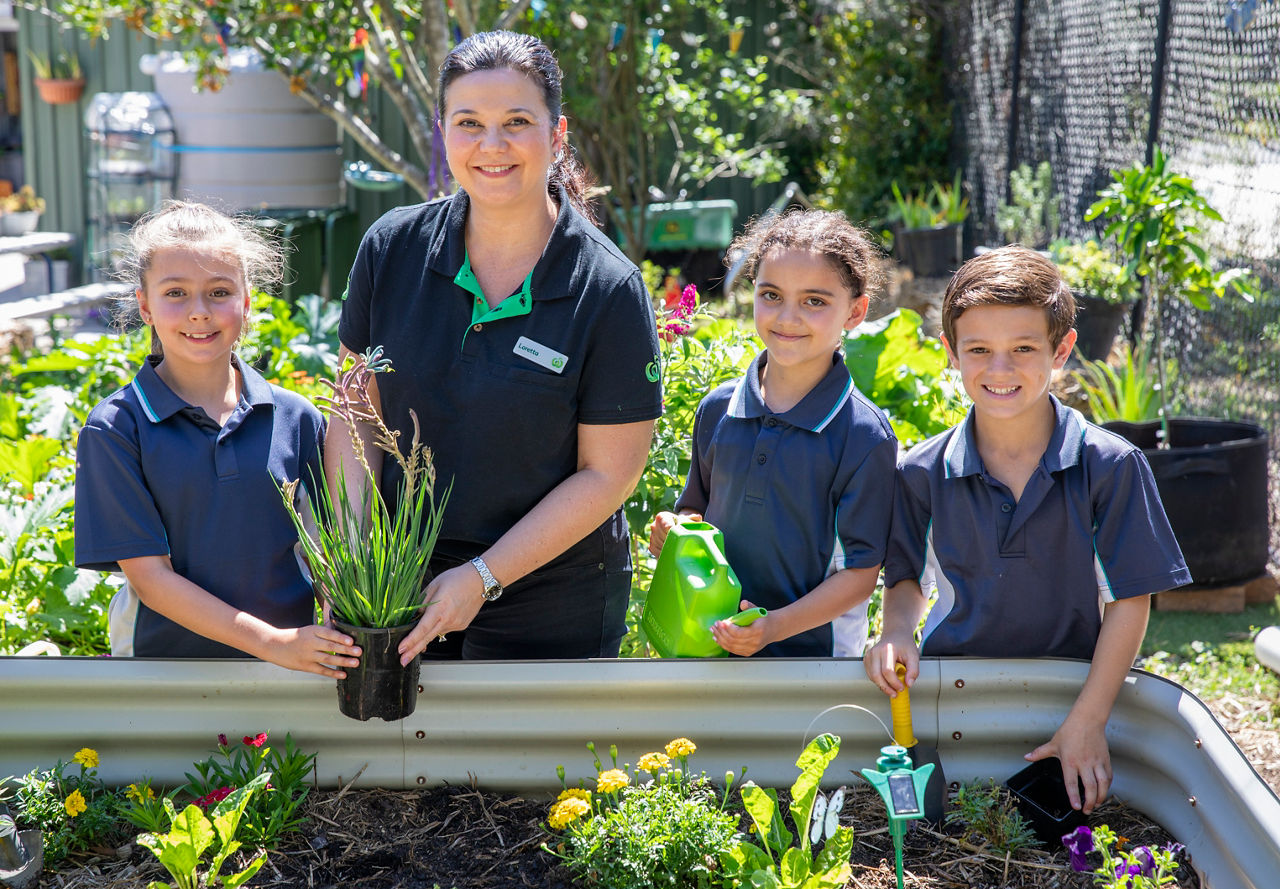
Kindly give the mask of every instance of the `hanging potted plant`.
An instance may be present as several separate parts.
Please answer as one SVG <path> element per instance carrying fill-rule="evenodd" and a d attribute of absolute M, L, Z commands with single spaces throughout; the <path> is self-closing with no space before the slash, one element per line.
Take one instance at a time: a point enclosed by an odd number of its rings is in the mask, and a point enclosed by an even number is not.
<path fill-rule="evenodd" d="M 410 412 L 415 427 L 407 455 L 399 447 L 399 431 L 390 431 L 370 405 L 369 386 L 374 374 L 392 370 L 379 347 L 347 361 L 335 381 L 323 380 L 333 395 L 317 399 L 332 421 L 345 423 L 353 441 L 360 441 L 360 427 L 372 427 L 374 443 L 399 464 L 403 474 L 394 510 L 389 508 L 374 482 L 374 474 L 360 447 L 354 450 L 367 479 L 359 504 L 353 503 L 344 485 L 338 483 L 336 497 L 322 484 L 318 498 L 318 522 L 311 522 L 296 498 L 298 481 L 287 482 L 281 494 L 297 528 L 314 580 L 336 627 L 351 636 L 362 649 L 359 667 L 345 668 L 346 678 L 337 680 L 339 708 L 344 715 L 365 721 L 375 716 L 389 721 L 403 718 L 415 710 L 420 663 L 416 658 L 402 667 L 397 645 L 412 629 L 423 612 L 423 591 L 429 579 L 429 566 L 450 490 L 435 503 L 435 472 L 430 453 L 420 442 L 416 415 Z"/>
<path fill-rule="evenodd" d="M 916 277 L 940 277 L 949 275 L 961 264 L 963 224 L 968 214 L 968 198 L 963 195 L 960 171 L 958 169 L 952 184 L 934 183 L 926 194 L 904 194 L 896 181 L 891 186 L 895 201 L 895 217 L 900 228 L 894 233 L 894 252 Z"/>
<path fill-rule="evenodd" d="M 45 199 L 37 197 L 31 185 L 23 185 L 19 191 L 0 200 L 0 209 L 4 210 L 0 218 L 0 234 L 7 236 L 16 236 L 26 234 L 35 230 L 39 217 L 46 207 Z"/>
<path fill-rule="evenodd" d="M 78 57 L 75 53 L 61 53 L 54 59 L 34 53 L 29 54 L 35 74 L 34 82 L 42 100 L 50 104 L 70 104 L 78 101 L 85 90 L 85 81 Z"/>
<path fill-rule="evenodd" d="M 1170 417 L 1168 370 L 1162 326 L 1169 301 L 1183 297 L 1198 309 L 1208 309 L 1211 300 L 1235 291 L 1250 299 L 1254 284 L 1248 270 L 1236 268 L 1216 272 L 1210 265 L 1199 224 L 1206 220 L 1221 221 L 1221 217 L 1197 191 L 1191 178 L 1170 172 L 1165 155 L 1157 148 L 1151 163 L 1119 171 L 1086 213 L 1086 220 L 1106 219 L 1105 235 L 1114 237 L 1127 260 L 1125 275 L 1146 283 L 1150 306 L 1143 335 L 1149 341 L 1159 383 L 1160 419 L 1139 423 L 1120 422 L 1105 424 L 1145 450 L 1164 506 L 1195 583 L 1222 584 L 1250 580 L 1265 573 L 1269 546 L 1267 432 L 1255 423 L 1212 418 Z"/>
<path fill-rule="evenodd" d="M 1050 254 L 1064 281 L 1071 289 L 1077 302 L 1078 312 L 1076 321 L 1077 339 L 1076 347 L 1086 360 L 1100 360 L 1108 357 L 1123 319 L 1138 297 L 1138 282 L 1095 241 L 1090 240 L 1082 243 L 1061 241 L 1050 246 Z"/>

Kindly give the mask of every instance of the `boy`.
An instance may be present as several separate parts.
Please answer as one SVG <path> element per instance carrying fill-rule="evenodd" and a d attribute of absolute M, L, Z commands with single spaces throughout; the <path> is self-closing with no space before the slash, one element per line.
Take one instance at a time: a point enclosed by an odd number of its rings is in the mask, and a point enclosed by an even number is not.
<path fill-rule="evenodd" d="M 891 697 L 903 688 L 894 667 L 903 662 L 908 686 L 916 680 L 919 656 L 1072 657 L 1092 660 L 1089 674 L 1069 714 L 1052 738 L 1025 756 L 1030 761 L 1059 756 L 1072 807 L 1090 812 L 1108 793 L 1112 775 L 1105 733 L 1106 719 L 1145 634 L 1150 595 L 1191 581 L 1161 504 L 1148 464 L 1138 448 L 1089 422 L 1048 393 L 1052 375 L 1065 364 L 1075 340 L 1075 302 L 1053 263 L 1033 250 L 1007 246 L 966 262 L 949 283 L 943 302 L 943 342 L 974 405 L 960 425 L 917 446 L 902 458 L 886 564 L 883 633 L 864 661 L 867 676 Z M 918 651 L 913 635 L 935 592 Z"/>

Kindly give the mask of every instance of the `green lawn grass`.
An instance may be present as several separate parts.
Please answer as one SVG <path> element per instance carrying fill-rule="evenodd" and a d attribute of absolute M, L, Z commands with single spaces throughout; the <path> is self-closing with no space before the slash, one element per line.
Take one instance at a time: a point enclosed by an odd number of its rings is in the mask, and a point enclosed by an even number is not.
<path fill-rule="evenodd" d="M 1209 700 L 1231 694 L 1273 702 L 1269 711 L 1258 714 L 1261 721 L 1280 729 L 1280 676 L 1256 662 L 1253 638 L 1259 629 L 1280 624 L 1280 598 L 1270 603 L 1250 606 L 1239 614 L 1211 614 L 1184 612 L 1152 611 L 1138 666 L 1179 682 L 1201 698 Z"/>

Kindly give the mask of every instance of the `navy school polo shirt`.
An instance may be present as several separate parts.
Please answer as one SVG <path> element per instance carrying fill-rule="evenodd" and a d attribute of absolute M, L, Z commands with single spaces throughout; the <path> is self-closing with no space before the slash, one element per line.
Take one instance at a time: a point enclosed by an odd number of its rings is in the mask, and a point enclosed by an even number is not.
<path fill-rule="evenodd" d="M 382 344 L 394 370 L 377 378 L 384 418 L 407 450 L 415 411 L 424 443 L 433 450 L 439 492 L 453 482 L 436 553 L 448 560 L 466 560 L 487 548 L 578 467 L 578 424 L 618 424 L 655 419 L 662 413 L 654 311 L 638 270 L 597 228 L 571 207 L 562 190 L 553 234 L 524 286 L 490 311 L 472 275 L 463 239 L 469 198 L 461 191 L 450 197 L 389 211 L 365 235 L 352 271 L 339 330 L 341 342 L 355 352 Z M 629 537 L 621 509 L 599 529 L 541 570 L 584 565 L 611 571 L 629 569 Z M 384 459 L 382 490 L 393 503 L 401 473 L 396 461 Z"/>
<path fill-rule="evenodd" d="M 169 555 L 175 572 L 231 605 L 280 628 L 313 624 L 313 594 L 293 554 L 297 536 L 276 484 L 295 479 L 322 483 L 321 452 L 324 419 L 305 398 L 267 383 L 262 376 L 235 357 L 243 382 L 239 404 L 222 428 L 202 410 L 187 404 L 166 385 L 148 360 L 130 385 L 114 393 L 93 409 L 78 437 L 74 537 L 77 567 L 117 572 L 119 559 Z M 133 638 L 134 655 L 150 657 L 247 657 L 243 652 L 193 633 L 139 603 Z"/>
<path fill-rule="evenodd" d="M 885 585 L 918 578 L 925 596 L 937 595 L 923 630 L 922 654 L 930 656 L 1059 657 L 1092 658 L 1106 601 L 1158 592 L 1189 583 L 1191 578 L 1167 519 L 1148 464 L 1141 451 L 1122 438 L 1092 424 L 1051 396 L 1057 423 L 1043 457 L 1016 503 L 1008 487 L 986 473 L 974 437 L 972 410 L 961 424 L 913 448 L 901 461 L 892 532 L 885 568 Z"/>
<path fill-rule="evenodd" d="M 758 379 L 768 357 L 763 351 L 742 378 L 719 386 L 701 402 L 696 415 L 690 473 L 676 508 L 696 510 L 723 532 L 727 558 L 742 585 L 744 598 L 771 610 L 791 604 L 840 569 L 878 567 L 884 558 L 894 494 L 897 443 L 885 415 L 856 389 L 839 354 L 834 355 L 829 373 L 797 405 L 782 414 L 771 412 L 763 400 Z M 861 656 L 867 634 L 865 601 L 834 622 L 767 646 L 761 656 Z"/>

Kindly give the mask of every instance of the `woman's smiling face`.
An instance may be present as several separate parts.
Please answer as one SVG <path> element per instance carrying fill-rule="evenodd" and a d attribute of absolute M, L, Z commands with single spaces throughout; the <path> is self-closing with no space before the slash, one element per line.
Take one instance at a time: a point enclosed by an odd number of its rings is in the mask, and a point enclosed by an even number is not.
<path fill-rule="evenodd" d="M 563 145 L 567 122 L 564 117 L 553 118 L 541 89 L 534 80 L 514 70 L 504 68 L 477 71 L 456 77 L 446 90 L 442 120 L 448 164 L 455 180 L 476 206 L 515 207 L 527 202 L 531 208 L 545 203 L 548 173 L 554 158 Z"/>

